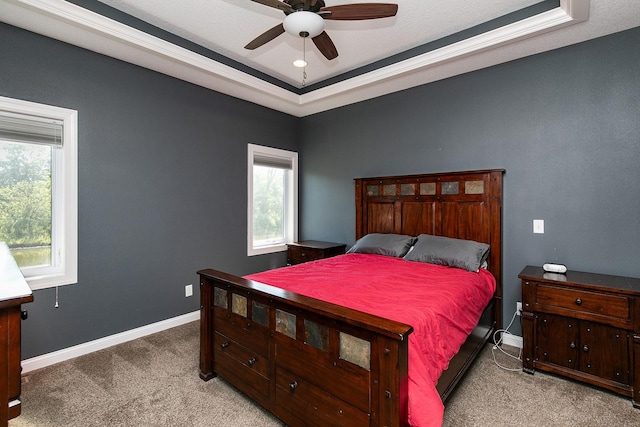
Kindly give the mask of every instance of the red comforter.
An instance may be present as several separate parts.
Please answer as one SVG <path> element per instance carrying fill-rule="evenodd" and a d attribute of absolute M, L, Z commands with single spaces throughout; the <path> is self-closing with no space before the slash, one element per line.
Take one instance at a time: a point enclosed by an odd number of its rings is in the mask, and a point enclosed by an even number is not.
<path fill-rule="evenodd" d="M 411 325 L 415 329 L 409 339 L 409 422 L 412 427 L 441 426 L 444 407 L 435 386 L 440 375 L 477 323 L 481 314 L 493 295 L 496 284 L 494 277 L 485 268 L 476 273 L 454 268 L 404 260 L 380 255 L 348 254 L 330 258 L 250 275 L 246 278 L 315 298 Z"/>

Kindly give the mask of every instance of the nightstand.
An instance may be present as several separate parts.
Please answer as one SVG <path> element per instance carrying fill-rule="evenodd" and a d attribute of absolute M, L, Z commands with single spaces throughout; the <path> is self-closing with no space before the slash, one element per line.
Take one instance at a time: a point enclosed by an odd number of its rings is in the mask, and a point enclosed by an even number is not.
<path fill-rule="evenodd" d="M 527 266 L 518 276 L 522 281 L 522 296 L 523 370 L 532 374 L 538 369 L 601 387 L 631 398 L 634 406 L 640 408 L 640 279 L 608 275 L 571 271 L 561 274 L 547 273 L 540 267 Z"/>
<path fill-rule="evenodd" d="M 314 241 L 307 241 L 294 242 L 287 244 L 287 261 L 288 265 L 293 265 L 315 260 L 327 258 L 345 253 L 346 245 L 344 244 L 330 242 Z"/>

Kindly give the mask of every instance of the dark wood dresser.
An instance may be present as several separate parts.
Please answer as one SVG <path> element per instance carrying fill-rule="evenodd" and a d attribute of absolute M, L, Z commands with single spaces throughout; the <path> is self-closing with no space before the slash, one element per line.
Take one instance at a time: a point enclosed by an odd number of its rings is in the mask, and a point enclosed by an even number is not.
<path fill-rule="evenodd" d="M 640 408 L 640 279 L 573 271 L 568 271 L 564 274 L 545 273 L 541 267 L 527 266 L 518 276 L 522 281 L 522 296 L 523 370 L 532 374 L 538 369 L 601 387 L 632 398 L 633 407 Z"/>
<path fill-rule="evenodd" d="M 6 244 L 0 242 L 0 427 L 8 426 L 8 420 L 17 417 L 21 411 L 20 393 L 21 389 L 21 323 L 22 317 L 21 304 L 33 301 L 32 292 L 12 257 Z"/>
<path fill-rule="evenodd" d="M 317 241 L 307 240 L 309 241 L 303 241 L 291 243 L 287 245 L 287 265 L 293 265 L 315 260 L 327 258 L 345 253 L 346 245 L 338 243 Z"/>

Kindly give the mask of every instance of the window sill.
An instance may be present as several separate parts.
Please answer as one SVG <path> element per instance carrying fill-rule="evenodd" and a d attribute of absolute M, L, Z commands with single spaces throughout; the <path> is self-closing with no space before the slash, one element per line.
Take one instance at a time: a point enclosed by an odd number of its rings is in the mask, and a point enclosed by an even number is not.
<path fill-rule="evenodd" d="M 25 277 L 25 279 L 29 285 L 32 290 L 38 290 L 60 286 L 66 285 L 77 284 L 77 278 L 75 275 L 55 274 L 52 275 L 34 276 L 29 277 Z"/>
<path fill-rule="evenodd" d="M 260 247 L 258 248 L 249 248 L 248 252 L 248 256 L 252 256 L 268 254 L 272 253 L 283 252 L 287 250 L 287 244 L 279 244 L 277 245 Z"/>

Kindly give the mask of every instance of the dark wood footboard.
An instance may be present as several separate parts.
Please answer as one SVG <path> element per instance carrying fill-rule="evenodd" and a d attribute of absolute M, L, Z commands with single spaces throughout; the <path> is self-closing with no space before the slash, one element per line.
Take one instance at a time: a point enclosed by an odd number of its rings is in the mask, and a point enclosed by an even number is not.
<path fill-rule="evenodd" d="M 200 377 L 207 380 L 219 375 L 291 426 L 323 426 L 336 424 L 348 426 L 407 426 L 408 335 L 414 330 L 411 326 L 306 297 L 215 270 L 200 270 L 201 303 Z"/>

